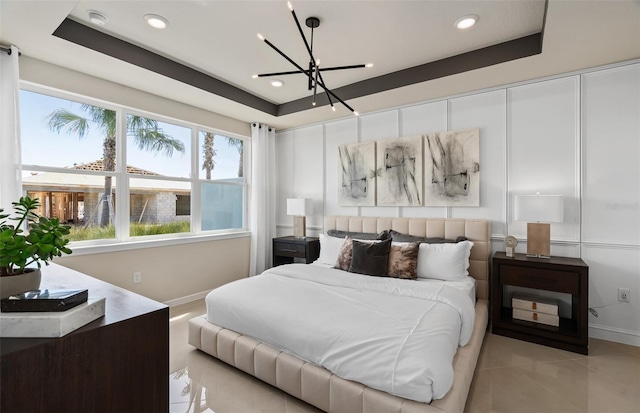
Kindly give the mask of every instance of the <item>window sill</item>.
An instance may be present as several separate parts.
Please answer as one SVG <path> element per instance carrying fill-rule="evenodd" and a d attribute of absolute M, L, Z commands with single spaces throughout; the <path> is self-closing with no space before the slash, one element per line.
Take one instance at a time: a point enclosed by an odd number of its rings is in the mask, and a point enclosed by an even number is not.
<path fill-rule="evenodd" d="M 182 236 L 170 238 L 157 238 L 130 240 L 126 241 L 108 240 L 104 240 L 99 244 L 87 244 L 83 242 L 70 243 L 69 246 L 73 252 L 72 256 L 86 255 L 122 251 L 127 251 L 146 248 L 153 248 L 203 242 L 250 237 L 252 232 L 245 230 L 240 230 L 235 232 L 229 232 L 212 234 L 200 235 Z"/>

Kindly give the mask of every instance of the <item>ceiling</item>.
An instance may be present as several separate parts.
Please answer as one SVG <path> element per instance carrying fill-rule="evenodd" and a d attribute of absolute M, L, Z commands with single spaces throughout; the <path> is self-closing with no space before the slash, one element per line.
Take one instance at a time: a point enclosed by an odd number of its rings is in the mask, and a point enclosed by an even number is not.
<path fill-rule="evenodd" d="M 362 114 L 383 109 L 491 87 L 640 57 L 640 1 L 550 0 L 545 14 L 545 0 L 318 1 L 292 0 L 296 13 L 307 36 L 310 31 L 304 24 L 306 17 L 317 16 L 321 22 L 314 34 L 314 56 L 321 60 L 321 67 L 373 63 L 374 67 L 324 73 L 325 84 L 339 96 L 343 93 L 348 104 Z M 222 84 L 276 108 L 301 99 L 308 105 L 311 93 L 307 88 L 307 78 L 300 74 L 278 77 L 286 83 L 282 88 L 272 88 L 267 78 L 252 79 L 253 74 L 294 70 L 293 66 L 255 36 L 260 33 L 305 69 L 310 59 L 285 1 L 209 1 L 187 0 L 163 1 L 22 1 L 0 0 L 0 44 L 16 44 L 24 55 L 248 122 L 260 121 L 281 129 L 350 116 L 350 111 L 338 104 L 334 113 L 327 105 L 278 116 L 276 112 L 237 102 L 215 86 L 208 89 L 136 65 L 94 50 L 53 35 L 60 25 L 71 20 L 108 35 L 149 51 L 180 66 L 218 80 Z M 381 91 L 378 86 L 398 71 L 416 67 L 428 70 L 432 62 L 521 39 L 542 32 L 543 40 L 541 53 L 458 73 L 432 75 L 430 79 Z M 480 16 L 477 25 L 463 32 L 455 28 L 454 21 L 467 13 Z M 162 15 L 170 22 L 165 30 L 151 29 L 142 17 L 149 13 Z M 109 18 L 104 26 L 96 26 L 89 21 L 87 10 L 98 10 Z M 455 71 L 455 61 L 446 60 L 444 66 Z M 355 85 L 361 85 L 361 91 L 354 94 Z"/>

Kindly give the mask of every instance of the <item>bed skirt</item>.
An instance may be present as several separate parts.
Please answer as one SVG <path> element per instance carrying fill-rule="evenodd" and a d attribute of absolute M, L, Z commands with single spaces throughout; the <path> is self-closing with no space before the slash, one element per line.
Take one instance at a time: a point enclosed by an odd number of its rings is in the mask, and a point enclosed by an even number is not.
<path fill-rule="evenodd" d="M 454 359 L 454 380 L 452 388 L 445 397 L 427 404 L 405 399 L 367 387 L 359 383 L 342 379 L 323 368 L 251 338 L 208 322 L 204 316 L 194 318 L 189 321 L 189 344 L 225 362 L 326 412 L 363 413 L 435 413 L 439 412 L 458 413 L 463 412 L 488 323 L 488 301 L 481 299 L 476 302 L 476 313 L 473 333 L 469 343 L 464 347 L 459 347 Z"/>

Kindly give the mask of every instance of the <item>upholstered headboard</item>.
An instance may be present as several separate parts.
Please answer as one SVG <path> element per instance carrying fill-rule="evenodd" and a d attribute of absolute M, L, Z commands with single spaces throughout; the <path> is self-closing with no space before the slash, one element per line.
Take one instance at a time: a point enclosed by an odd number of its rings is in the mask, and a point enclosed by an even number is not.
<path fill-rule="evenodd" d="M 376 233 L 386 230 L 392 229 L 399 232 L 416 236 L 455 239 L 459 236 L 463 236 L 474 242 L 474 246 L 471 251 L 469 274 L 477 280 L 476 291 L 477 298 L 488 300 L 489 294 L 489 263 L 491 247 L 490 242 L 490 221 L 486 220 L 452 219 L 422 218 L 361 217 L 347 216 L 330 216 L 324 218 L 324 231 L 332 229 L 347 231 Z"/>

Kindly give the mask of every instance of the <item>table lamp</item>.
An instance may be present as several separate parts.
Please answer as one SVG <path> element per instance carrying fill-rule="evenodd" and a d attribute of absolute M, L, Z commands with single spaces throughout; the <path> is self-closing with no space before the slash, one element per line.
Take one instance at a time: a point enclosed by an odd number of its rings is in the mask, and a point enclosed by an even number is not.
<path fill-rule="evenodd" d="M 563 221 L 563 195 L 541 195 L 538 193 L 535 195 L 516 195 L 514 204 L 515 218 L 516 221 L 528 221 L 527 226 L 527 255 L 548 258 L 550 255 L 550 223 Z"/>
<path fill-rule="evenodd" d="M 310 215 L 312 212 L 312 202 L 310 199 L 298 198 L 293 198 L 291 199 L 287 199 L 287 215 L 294 216 L 294 236 L 304 238 L 306 235 L 306 215 Z"/>

